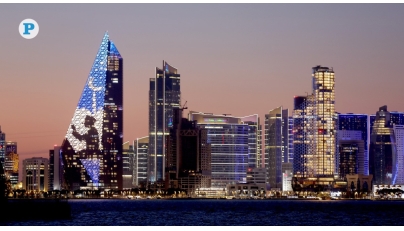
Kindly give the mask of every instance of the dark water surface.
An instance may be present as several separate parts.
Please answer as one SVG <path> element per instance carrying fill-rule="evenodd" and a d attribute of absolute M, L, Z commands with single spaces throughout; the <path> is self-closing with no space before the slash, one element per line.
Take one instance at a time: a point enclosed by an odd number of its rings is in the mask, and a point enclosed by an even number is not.
<path fill-rule="evenodd" d="M 307 225 L 314 226 L 318 225 L 325 226 L 334 225 L 343 226 L 348 225 L 353 226 L 376 225 L 404 225 L 404 201 L 378 201 L 356 200 L 326 201 L 303 201 L 281 200 L 114 200 L 70 200 L 72 219 L 66 220 L 43 221 L 39 220 L 9 222 L 2 225 L 28 225 L 35 226 L 39 225 L 70 226 L 78 225 L 83 226 L 95 225 L 100 226 L 117 226 L 121 225 L 138 226 L 154 225 L 159 226 L 206 226 L 238 226 L 243 225 L 260 226 L 283 225 L 281 226 L 296 225 L 303 226 Z"/>

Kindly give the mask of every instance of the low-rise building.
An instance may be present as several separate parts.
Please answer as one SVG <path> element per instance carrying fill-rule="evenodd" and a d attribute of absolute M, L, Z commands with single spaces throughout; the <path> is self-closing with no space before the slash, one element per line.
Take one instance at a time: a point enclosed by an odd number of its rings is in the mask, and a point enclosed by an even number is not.
<path fill-rule="evenodd" d="M 36 157 L 32 158 L 23 160 L 23 188 L 27 191 L 48 191 L 49 182 L 49 178 L 48 174 L 49 170 L 49 160 L 45 158 L 39 157 Z"/>

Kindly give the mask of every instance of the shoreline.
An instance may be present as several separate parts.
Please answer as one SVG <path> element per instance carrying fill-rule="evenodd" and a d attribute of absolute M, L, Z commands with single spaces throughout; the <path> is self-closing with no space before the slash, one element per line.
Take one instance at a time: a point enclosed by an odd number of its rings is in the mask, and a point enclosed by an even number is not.
<path fill-rule="evenodd" d="M 42 201 L 48 203 L 52 202 L 57 203 L 65 203 L 72 200 L 76 201 L 77 200 L 127 200 L 131 201 L 142 200 L 140 201 L 147 200 L 205 200 L 236 200 L 236 201 L 240 200 L 245 201 L 262 200 L 266 201 L 270 200 L 297 201 L 404 201 L 404 198 L 399 198 L 383 199 L 375 198 L 371 199 L 367 198 L 359 199 L 361 198 L 349 198 L 329 199 L 307 198 L 259 198 L 255 199 L 251 198 L 231 198 L 233 199 L 227 198 L 157 198 L 141 198 L 135 199 L 111 197 L 112 198 L 56 198 L 58 199 L 52 198 L 10 198 L 7 200 L 13 203 L 13 201 L 24 202 L 22 201 L 29 202 L 37 202 Z"/>

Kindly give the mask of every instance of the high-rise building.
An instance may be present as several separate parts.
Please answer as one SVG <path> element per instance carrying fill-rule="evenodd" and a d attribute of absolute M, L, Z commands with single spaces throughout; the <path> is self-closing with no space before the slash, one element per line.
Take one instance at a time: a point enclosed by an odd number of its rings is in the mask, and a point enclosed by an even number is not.
<path fill-rule="evenodd" d="M 396 160 L 397 172 L 395 180 L 395 184 L 402 185 L 404 184 L 404 125 L 393 125 L 393 128 L 395 136 L 396 151 L 397 155 L 396 156 Z"/>
<path fill-rule="evenodd" d="M 293 165 L 294 149 L 293 140 L 294 136 L 293 131 L 293 127 L 294 121 L 292 116 L 289 116 L 288 119 L 288 163 L 292 163 L 292 167 Z M 293 174 L 293 167 L 291 171 Z"/>
<path fill-rule="evenodd" d="M 134 183 L 132 183 L 136 186 L 142 185 L 146 185 L 147 181 L 147 177 L 148 157 L 148 152 L 149 138 L 150 137 L 146 136 L 145 137 L 137 138 L 134 142 L 135 151 L 134 170 Z"/>
<path fill-rule="evenodd" d="M 258 114 L 248 116 L 244 117 L 240 117 L 241 121 L 245 124 L 249 125 L 248 147 L 248 164 L 249 168 L 260 168 L 262 165 L 262 126 L 260 123 L 260 119 L 258 115 Z"/>
<path fill-rule="evenodd" d="M 264 163 L 268 173 L 268 182 L 272 188 L 277 188 L 281 189 L 283 184 L 282 179 L 282 163 L 288 163 L 289 159 L 289 126 L 289 122 L 288 109 L 284 109 L 281 107 L 279 107 L 269 111 L 269 114 L 265 114 L 265 160 L 268 161 Z"/>
<path fill-rule="evenodd" d="M 17 185 L 19 181 L 19 155 L 13 151 L 9 152 L 7 152 L 5 158 L 5 164 L 4 171 L 7 178 L 11 180 L 10 181 L 12 188 L 15 188 Z"/>
<path fill-rule="evenodd" d="M 134 185 L 133 186 L 134 178 L 134 161 L 135 157 L 134 146 L 130 144 L 129 140 L 123 144 L 123 156 L 122 154 L 123 162 L 123 189 L 131 189 Z"/>
<path fill-rule="evenodd" d="M 167 138 L 166 145 L 166 154 L 165 185 L 166 189 L 171 188 L 179 188 L 187 191 L 188 194 L 193 194 L 200 188 L 211 188 L 211 146 L 208 142 L 207 129 L 198 128 L 196 121 L 190 121 L 182 116 L 183 109 L 177 108 L 173 108 L 173 125 L 170 130 L 170 134 Z"/>
<path fill-rule="evenodd" d="M 109 38 L 108 33 L 105 33 L 78 104 L 70 124 L 68 128 L 67 133 L 62 145 L 64 173 L 64 188 L 72 190 L 81 189 L 114 189 L 121 190 L 123 186 L 122 181 L 123 161 L 122 157 L 123 137 L 123 60 L 115 45 Z"/>
<path fill-rule="evenodd" d="M 325 190 L 335 181 L 336 171 L 336 136 L 337 122 L 338 118 L 335 111 L 335 78 L 333 69 L 328 67 L 316 66 L 312 68 L 312 94 L 305 96 L 295 96 L 293 116 L 294 122 L 293 126 L 294 136 L 294 155 L 293 164 L 294 174 L 292 186 L 295 190 L 301 190 L 303 185 L 303 188 L 310 187 L 315 183 L 321 190 Z"/>
<path fill-rule="evenodd" d="M 55 145 L 54 144 L 54 149 L 49 150 L 49 190 L 62 190 L 63 176 L 63 162 L 61 146 Z"/>
<path fill-rule="evenodd" d="M 395 146 L 395 142 L 394 131 L 391 125 L 391 115 L 387 110 L 387 106 L 382 106 L 376 114 L 376 117 L 372 129 L 370 144 L 369 167 L 369 173 L 373 175 L 374 185 L 387 184 L 394 184 L 394 179 L 396 176 L 397 167 L 396 169 L 396 156 L 397 154 Z"/>
<path fill-rule="evenodd" d="M 163 69 L 156 67 L 155 73 L 155 77 L 150 79 L 149 102 L 149 125 L 148 168 L 148 182 L 164 181 L 165 157 L 165 141 L 173 122 L 173 108 L 179 108 L 181 100 L 180 81 L 180 75 L 176 69 L 164 61 L 163 62 Z"/>
<path fill-rule="evenodd" d="M 248 150 L 249 125 L 242 122 L 241 118 L 227 115 L 216 115 L 209 113 L 193 112 L 192 110 L 189 114 L 189 120 L 193 121 L 196 120 L 199 128 L 207 130 L 208 142 L 211 146 L 211 154 L 212 188 L 216 188 L 225 189 L 227 184 L 233 184 L 242 182 L 246 182 L 248 163 Z"/>
<path fill-rule="evenodd" d="M 54 178 L 55 172 L 54 174 L 55 168 L 55 162 L 54 164 L 55 158 L 55 154 L 53 149 L 49 150 L 49 181 L 48 190 L 51 191 L 55 190 L 54 187 Z"/>
<path fill-rule="evenodd" d="M 294 96 L 293 127 L 293 146 L 294 150 L 293 167 L 293 174 L 297 177 L 314 177 L 315 175 L 314 161 L 313 160 L 315 149 L 315 135 L 316 125 L 314 122 L 315 118 L 314 111 L 314 103 L 315 103 L 313 94 L 306 96 Z"/>
<path fill-rule="evenodd" d="M 370 129 L 369 116 L 365 114 L 359 114 L 347 113 L 345 114 L 338 114 L 338 134 L 346 130 L 349 131 L 360 131 L 361 136 L 360 139 L 364 141 L 364 152 L 363 173 L 360 169 L 358 174 L 362 174 L 369 175 L 369 155 Z M 337 167 L 338 163 L 339 158 L 337 158 Z M 337 143 L 338 145 L 338 140 Z"/>
<path fill-rule="evenodd" d="M 1 127 L 0 125 L 0 167 L 4 169 L 4 162 L 6 151 L 5 142 L 6 138 L 6 134 L 2 132 Z"/>
<path fill-rule="evenodd" d="M 49 164 L 49 160 L 45 158 L 39 157 L 36 157 L 23 160 L 23 167 L 22 171 L 23 175 L 23 188 L 27 191 L 38 191 L 36 192 L 44 191 L 44 192 L 48 191 L 49 182 L 49 175 L 48 177 L 49 170 L 48 168 Z"/>
<path fill-rule="evenodd" d="M 337 126 L 336 126 L 335 97 L 335 81 L 334 72 L 332 68 L 317 66 L 313 68 L 313 93 L 315 101 L 315 109 L 316 125 L 315 136 L 316 152 L 312 154 L 314 155 L 312 161 L 314 161 L 315 174 L 318 176 L 333 176 L 335 172 L 335 163 L 336 141 L 336 132 Z"/>

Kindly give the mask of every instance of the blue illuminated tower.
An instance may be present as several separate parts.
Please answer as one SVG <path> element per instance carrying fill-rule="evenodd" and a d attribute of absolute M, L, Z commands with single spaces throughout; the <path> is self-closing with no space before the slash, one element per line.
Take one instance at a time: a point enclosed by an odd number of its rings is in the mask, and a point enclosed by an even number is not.
<path fill-rule="evenodd" d="M 123 60 L 114 43 L 110 41 L 108 33 L 105 33 L 81 96 L 64 140 L 62 145 L 62 149 L 64 172 L 64 178 L 63 187 L 70 190 L 83 189 L 122 189 L 122 174 L 123 116 Z"/>

